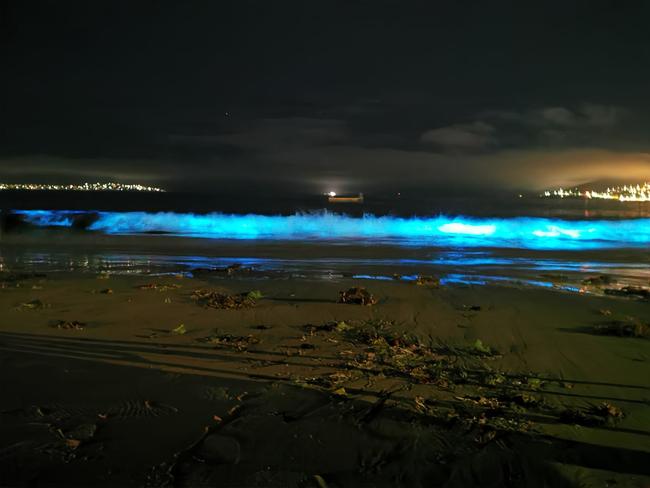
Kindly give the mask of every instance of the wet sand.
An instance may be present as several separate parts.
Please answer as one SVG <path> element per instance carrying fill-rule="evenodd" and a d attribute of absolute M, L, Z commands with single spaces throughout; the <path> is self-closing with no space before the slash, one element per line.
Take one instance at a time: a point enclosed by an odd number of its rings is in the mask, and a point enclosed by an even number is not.
<path fill-rule="evenodd" d="M 650 340 L 646 337 L 619 337 L 601 333 L 612 324 L 650 324 L 650 302 L 628 298 L 591 296 L 547 290 L 498 287 L 433 287 L 398 281 L 267 279 L 209 274 L 196 278 L 57 273 L 44 276 L 0 275 L 0 486 L 276 486 L 280 487 L 423 486 L 650 486 Z M 263 297 L 240 309 L 215 310 L 191 295 L 198 289 L 234 294 L 260 290 Z M 372 306 L 337 304 L 338 291 L 365 285 L 379 302 Z"/>

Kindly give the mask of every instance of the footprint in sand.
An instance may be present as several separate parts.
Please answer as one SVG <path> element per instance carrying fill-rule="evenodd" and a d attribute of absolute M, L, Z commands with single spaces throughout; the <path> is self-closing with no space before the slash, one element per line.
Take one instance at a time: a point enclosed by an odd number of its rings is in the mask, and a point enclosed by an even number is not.
<path fill-rule="evenodd" d="M 153 417 L 157 417 L 166 415 L 170 415 L 178 413 L 178 409 L 172 406 L 147 400 L 129 400 L 115 408 L 110 409 L 107 413 L 109 417 L 118 418 L 132 418 Z"/>
<path fill-rule="evenodd" d="M 58 421 L 73 418 L 89 416 L 95 417 L 120 419 L 150 417 L 156 417 L 178 413 L 178 409 L 172 406 L 148 400 L 128 400 L 118 405 L 107 409 L 93 409 L 72 407 L 54 404 L 42 406 L 33 405 L 28 407 L 9 411 L 1 412 L 3 414 L 16 416 L 31 420 L 52 421 Z"/>

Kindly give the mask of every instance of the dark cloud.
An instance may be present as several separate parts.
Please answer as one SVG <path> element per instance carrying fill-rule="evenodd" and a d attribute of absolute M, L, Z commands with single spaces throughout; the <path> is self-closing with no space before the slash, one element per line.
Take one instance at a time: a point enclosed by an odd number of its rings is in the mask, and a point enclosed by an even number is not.
<path fill-rule="evenodd" d="M 541 110 L 540 115 L 542 120 L 547 123 L 560 126 L 572 126 L 576 124 L 576 118 L 574 114 L 569 110 L 563 107 L 550 107 Z"/>
<path fill-rule="evenodd" d="M 601 105 L 590 103 L 580 103 L 576 107 L 554 106 L 549 106 L 521 111 L 509 110 L 494 110 L 483 112 L 480 116 L 490 120 L 514 123 L 526 126 L 537 127 L 612 127 L 621 122 L 627 111 L 621 107 Z"/>
<path fill-rule="evenodd" d="M 251 181 L 294 188 L 347 187 L 439 186 L 463 188 L 466 184 L 504 187 L 533 187 L 618 174 L 648 177 L 650 102 L 646 96 L 650 65 L 647 61 L 650 44 L 646 23 L 650 9 L 648 2 L 614 2 L 606 0 L 542 2 L 421 2 L 405 5 L 383 0 L 292 2 L 231 1 L 203 2 L 101 0 L 87 1 L 8 0 L 3 11 L 0 44 L 4 70 L 1 82 L 3 123 L 0 133 L 0 178 L 45 180 L 114 179 L 149 182 L 191 189 L 245 188 Z"/>
<path fill-rule="evenodd" d="M 472 151 L 485 149 L 496 144 L 496 140 L 494 137 L 495 128 L 487 123 L 478 121 L 470 124 L 458 124 L 429 130 L 423 133 L 420 138 L 422 142 L 429 143 L 434 145 L 444 150 L 461 150 Z"/>

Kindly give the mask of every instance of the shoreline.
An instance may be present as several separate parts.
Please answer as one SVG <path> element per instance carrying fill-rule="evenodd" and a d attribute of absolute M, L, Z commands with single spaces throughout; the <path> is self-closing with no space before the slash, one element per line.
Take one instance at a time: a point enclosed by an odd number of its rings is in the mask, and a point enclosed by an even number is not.
<path fill-rule="evenodd" d="M 486 248 L 466 248 L 415 246 L 400 247 L 396 245 L 345 241 L 330 243 L 318 241 L 248 241 L 200 239 L 158 235 L 112 235 L 64 230 L 41 230 L 24 233 L 8 233 L 2 237 L 2 252 L 0 256 L 0 272 L 93 273 L 160 275 L 182 273 L 189 277 L 196 271 L 224 269 L 234 264 L 251 269 L 249 276 L 264 279 L 293 279 L 338 280 L 352 277 L 367 280 L 366 287 L 379 280 L 391 280 L 396 276 L 405 281 L 415 281 L 419 275 L 437 276 L 444 285 L 528 286 L 602 295 L 606 288 L 619 289 L 628 286 L 650 289 L 650 255 L 640 248 L 572 251 Z M 590 280 L 606 275 L 612 282 L 592 285 Z"/>

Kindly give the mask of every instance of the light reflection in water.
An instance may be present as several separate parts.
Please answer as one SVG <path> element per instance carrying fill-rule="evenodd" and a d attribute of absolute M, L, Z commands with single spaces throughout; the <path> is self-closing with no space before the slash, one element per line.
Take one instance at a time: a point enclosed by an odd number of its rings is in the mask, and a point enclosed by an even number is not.
<path fill-rule="evenodd" d="M 66 271 L 124 274 L 159 274 L 182 273 L 189 275 L 196 269 L 223 269 L 230 265 L 237 264 L 254 269 L 256 273 L 245 276 L 259 277 L 302 278 L 324 280 L 339 280 L 345 277 L 364 280 L 395 280 L 396 273 L 401 281 L 415 281 L 419 275 L 431 274 L 440 277 L 441 285 L 479 285 L 532 286 L 574 292 L 582 292 L 580 284 L 585 277 L 600 274 L 612 275 L 618 284 L 646 285 L 650 277 L 650 269 L 646 263 L 630 262 L 578 261 L 554 259 L 494 256 L 487 252 L 437 252 L 427 258 L 399 259 L 319 258 L 306 259 L 243 257 L 238 258 L 189 255 L 140 254 L 126 253 L 105 253 L 33 252 L 22 250 L 14 253 L 3 253 L 0 259 L 5 269 L 18 270 L 23 269 L 47 272 Z"/>

